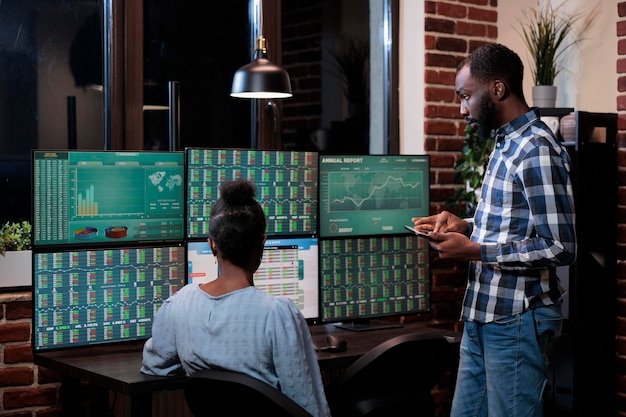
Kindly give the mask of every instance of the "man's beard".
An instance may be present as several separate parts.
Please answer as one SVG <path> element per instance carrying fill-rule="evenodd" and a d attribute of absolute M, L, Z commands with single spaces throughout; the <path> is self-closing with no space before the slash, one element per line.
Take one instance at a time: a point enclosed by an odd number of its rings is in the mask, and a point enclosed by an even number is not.
<path fill-rule="evenodd" d="M 494 126 L 495 116 L 495 106 L 490 98 L 489 93 L 485 93 L 481 99 L 481 104 L 480 106 L 481 110 L 478 119 L 476 119 L 477 123 L 477 134 L 484 139 L 488 139 L 491 135 L 491 131 L 497 126 Z"/>

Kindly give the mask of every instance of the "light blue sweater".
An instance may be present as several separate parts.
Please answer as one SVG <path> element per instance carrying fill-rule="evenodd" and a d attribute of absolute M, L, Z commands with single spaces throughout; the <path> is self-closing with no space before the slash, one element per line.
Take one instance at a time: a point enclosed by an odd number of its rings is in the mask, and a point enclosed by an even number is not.
<path fill-rule="evenodd" d="M 212 296 L 201 290 L 198 284 L 189 284 L 165 301 L 154 318 L 151 338 L 144 344 L 142 373 L 161 376 L 193 373 L 206 368 L 219 368 L 246 373 L 276 387 L 315 416 L 330 416 L 315 350 L 307 323 L 295 304 L 290 299 L 272 296 L 253 287 L 249 287 L 220 296 Z"/>

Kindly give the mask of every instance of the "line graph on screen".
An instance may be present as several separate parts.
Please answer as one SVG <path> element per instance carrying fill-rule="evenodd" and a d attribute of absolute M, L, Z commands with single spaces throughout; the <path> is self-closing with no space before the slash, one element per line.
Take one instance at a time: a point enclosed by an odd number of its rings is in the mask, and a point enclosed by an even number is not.
<path fill-rule="evenodd" d="M 340 212 L 362 210 L 401 209 L 407 210 L 420 209 L 423 204 L 422 200 L 423 172 L 410 170 L 403 172 L 378 171 L 363 173 L 331 173 L 328 181 L 339 185 L 335 187 L 329 187 L 328 212 Z"/>

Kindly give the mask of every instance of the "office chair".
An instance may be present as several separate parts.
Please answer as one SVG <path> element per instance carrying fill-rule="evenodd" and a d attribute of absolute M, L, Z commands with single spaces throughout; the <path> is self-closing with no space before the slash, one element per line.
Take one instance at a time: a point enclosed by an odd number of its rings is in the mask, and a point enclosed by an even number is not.
<path fill-rule="evenodd" d="M 345 372 L 327 386 L 326 393 L 333 417 L 367 417 L 390 416 L 435 417 L 435 403 L 431 393 L 432 389 L 449 367 L 451 354 L 449 342 L 440 334 L 419 332 L 397 336 L 379 345 L 368 352 L 347 368 Z"/>
<path fill-rule="evenodd" d="M 184 393 L 187 404 L 194 417 L 200 417 L 243 416 L 248 415 L 274 417 L 312 417 L 305 409 L 278 390 L 264 382 L 246 374 L 232 371 L 216 369 L 208 369 L 194 373 L 187 381 L 184 388 Z"/>

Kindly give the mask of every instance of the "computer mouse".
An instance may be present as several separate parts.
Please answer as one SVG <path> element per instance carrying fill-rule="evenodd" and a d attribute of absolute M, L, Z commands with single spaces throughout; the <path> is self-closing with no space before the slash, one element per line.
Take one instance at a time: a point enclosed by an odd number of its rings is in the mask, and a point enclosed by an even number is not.
<path fill-rule="evenodd" d="M 347 350 L 347 341 L 338 337 L 334 335 L 327 335 L 327 346 L 321 347 L 319 351 L 328 352 L 343 352 Z"/>

